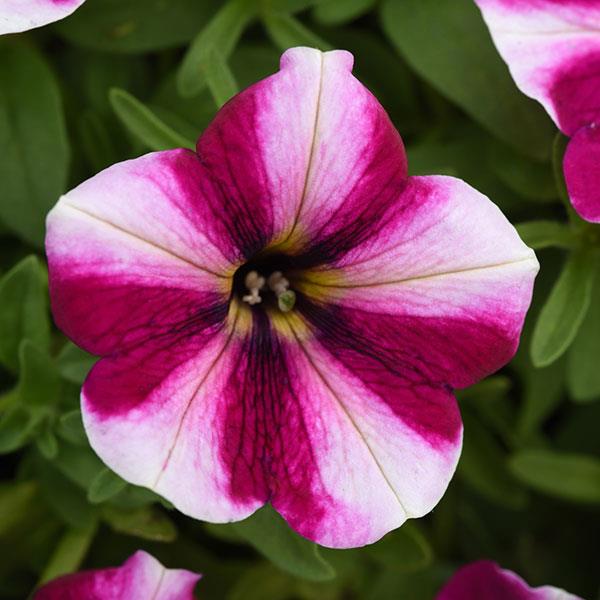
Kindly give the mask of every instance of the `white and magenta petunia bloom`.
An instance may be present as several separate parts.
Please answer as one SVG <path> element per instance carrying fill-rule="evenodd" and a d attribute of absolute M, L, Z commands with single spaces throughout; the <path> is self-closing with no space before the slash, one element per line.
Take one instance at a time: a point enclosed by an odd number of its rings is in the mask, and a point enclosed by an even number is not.
<path fill-rule="evenodd" d="M 534 588 L 529 587 L 525 581 L 512 571 L 502 569 L 494 562 L 482 560 L 467 565 L 458 570 L 437 596 L 435 600 L 581 600 L 580 598 L 553 586 L 545 586 Z"/>
<path fill-rule="evenodd" d="M 279 72 L 245 90 L 225 105 L 198 141 L 197 149 L 157 152 L 110 167 L 64 196 L 49 215 L 47 241 L 52 305 L 57 325 L 83 349 L 103 357 L 91 371 L 81 392 L 84 422 L 92 446 L 107 464 L 128 481 L 154 489 L 187 515 L 216 523 L 243 519 L 269 501 L 300 534 L 334 548 L 371 543 L 409 518 L 423 516 L 437 504 L 458 464 L 463 427 L 452 389 L 468 386 L 507 363 L 516 349 L 539 263 L 495 205 L 462 181 L 448 177 L 409 177 L 402 140 L 374 96 L 351 73 L 353 58 L 348 52 L 293 48 L 283 55 Z"/>
<path fill-rule="evenodd" d="M 508 65 L 514 80 L 522 91 L 542 104 L 562 132 L 571 138 L 564 159 L 563 167 L 568 190 L 573 206 L 583 219 L 600 223 L 600 3 L 596 0 L 475 0 L 479 6 L 499 52 Z"/>
<path fill-rule="evenodd" d="M 86 0 L 0 0 L 0 35 L 21 32 L 48 24 L 65 18 L 77 9 Z"/>
<path fill-rule="evenodd" d="M 193 591 L 201 575 L 186 570 L 166 569 L 154 557 L 143 551 L 137 551 L 119 567 L 86 571 L 60 577 L 41 587 L 34 595 L 33 600 L 190 600 L 194 599 Z"/>

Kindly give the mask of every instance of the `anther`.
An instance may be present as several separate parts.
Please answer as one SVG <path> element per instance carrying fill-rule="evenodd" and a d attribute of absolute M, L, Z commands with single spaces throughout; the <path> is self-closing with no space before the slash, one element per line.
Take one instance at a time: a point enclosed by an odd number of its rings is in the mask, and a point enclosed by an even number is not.
<path fill-rule="evenodd" d="M 242 297 L 242 300 L 252 306 L 262 302 L 262 299 L 259 294 L 260 290 L 265 286 L 265 278 L 261 276 L 255 271 L 250 271 L 245 278 L 245 285 L 250 293 Z"/>
<path fill-rule="evenodd" d="M 280 271 L 274 271 L 269 277 L 267 282 L 270 289 L 279 297 L 283 293 L 288 290 L 289 286 L 289 282 L 283 275 Z"/>

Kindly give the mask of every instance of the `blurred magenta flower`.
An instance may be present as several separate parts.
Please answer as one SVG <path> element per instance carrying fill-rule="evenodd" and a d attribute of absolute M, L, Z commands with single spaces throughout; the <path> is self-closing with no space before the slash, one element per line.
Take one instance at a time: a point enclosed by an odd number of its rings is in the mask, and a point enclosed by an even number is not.
<path fill-rule="evenodd" d="M 600 222 L 600 3 L 596 0 L 475 0 L 481 9 L 498 50 L 510 68 L 511 74 L 522 91 L 542 104 L 562 132 L 571 138 L 563 162 L 566 183 L 572 204 L 581 217 L 591 222 Z"/>
<path fill-rule="evenodd" d="M 201 575 L 184 570 L 165 569 L 154 557 L 143 551 L 137 551 L 120 567 L 86 571 L 59 577 L 40 588 L 34 595 L 33 600 L 194 600 L 193 590 Z"/>
<path fill-rule="evenodd" d="M 581 600 L 581 599 L 560 589 L 549 586 L 534 588 L 529 587 L 526 582 L 513 572 L 502 569 L 494 562 L 482 560 L 467 565 L 458 570 L 437 596 L 436 600 Z"/>
<path fill-rule="evenodd" d="M 10 33 L 20 32 L 39 27 L 65 18 L 78 8 L 86 0 L 0 0 L 0 35 Z"/>
<path fill-rule="evenodd" d="M 348 52 L 294 48 L 283 54 L 280 72 L 248 88 L 225 105 L 198 141 L 197 149 L 157 152 L 110 167 L 64 196 L 49 215 L 47 241 L 52 305 L 57 325 L 83 349 L 104 357 L 90 372 L 81 393 L 84 422 L 92 446 L 106 463 L 128 481 L 154 489 L 187 515 L 216 523 L 243 519 L 269 501 L 299 533 L 324 545 L 343 548 L 373 542 L 411 517 L 423 516 L 438 503 L 456 467 L 462 441 L 462 424 L 452 388 L 468 386 L 504 365 L 515 352 L 539 263 L 495 205 L 462 181 L 449 177 L 407 177 L 407 161 L 401 138 L 372 94 L 351 75 L 353 58 Z"/>

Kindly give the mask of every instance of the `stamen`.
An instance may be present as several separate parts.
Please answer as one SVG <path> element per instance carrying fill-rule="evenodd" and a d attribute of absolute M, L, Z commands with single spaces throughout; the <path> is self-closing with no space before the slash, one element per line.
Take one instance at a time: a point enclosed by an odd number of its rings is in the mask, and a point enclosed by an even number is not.
<path fill-rule="evenodd" d="M 289 282 L 280 271 L 275 271 L 268 277 L 268 286 L 277 295 L 278 305 L 279 309 L 283 312 L 288 312 L 292 310 L 295 304 L 296 299 L 296 295 L 294 291 L 288 289 L 289 287 Z"/>
<path fill-rule="evenodd" d="M 245 278 L 245 287 L 249 290 L 250 294 L 242 296 L 242 300 L 252 306 L 262 302 L 262 299 L 259 294 L 260 290 L 265 286 L 265 278 L 261 276 L 255 271 L 250 271 Z"/>
<path fill-rule="evenodd" d="M 269 276 L 268 281 L 268 286 L 278 297 L 289 289 L 289 282 L 283 275 L 281 271 L 275 271 Z"/>

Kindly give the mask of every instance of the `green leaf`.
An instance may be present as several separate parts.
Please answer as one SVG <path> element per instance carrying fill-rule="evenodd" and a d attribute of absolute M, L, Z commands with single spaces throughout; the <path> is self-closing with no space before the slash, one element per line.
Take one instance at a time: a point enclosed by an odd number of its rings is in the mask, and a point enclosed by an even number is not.
<path fill-rule="evenodd" d="M 563 162 L 565 152 L 570 139 L 559 130 L 555 135 L 552 148 L 552 162 L 556 188 L 560 197 L 570 215 L 573 211 L 568 193 L 564 175 Z"/>
<path fill-rule="evenodd" d="M 87 491 L 96 477 L 105 468 L 103 464 L 91 448 L 78 446 L 65 442 L 60 446 L 58 455 L 53 463 L 67 478 L 82 488 Z"/>
<path fill-rule="evenodd" d="M 290 597 L 291 589 L 295 583 L 289 575 L 277 569 L 272 564 L 264 563 L 255 566 L 245 571 L 241 576 L 237 578 L 233 587 L 227 596 L 227 600 L 288 600 Z"/>
<path fill-rule="evenodd" d="M 45 352 L 41 351 L 29 340 L 24 340 L 21 344 L 19 351 L 20 361 L 20 377 L 18 387 L 18 395 L 20 404 L 32 410 L 50 409 L 58 402 L 61 390 L 61 382 L 59 374 L 52 360 Z"/>
<path fill-rule="evenodd" d="M 317 48 L 324 51 L 332 49 L 330 45 L 315 34 L 294 17 L 290 15 L 281 13 L 268 13 L 263 16 L 263 22 L 269 36 L 278 47 L 283 51 L 291 47 L 302 46 L 307 46 Z"/>
<path fill-rule="evenodd" d="M 177 531 L 173 523 L 162 511 L 150 506 L 129 510 L 121 509 L 107 506 L 102 509 L 102 516 L 114 531 L 152 541 L 165 542 L 173 542 L 177 536 Z"/>
<path fill-rule="evenodd" d="M 82 149 L 95 173 L 118 161 L 119 157 L 106 123 L 102 115 L 92 109 L 88 109 L 80 115 L 78 126 Z"/>
<path fill-rule="evenodd" d="M 205 523 L 204 526 L 205 530 L 211 535 L 222 541 L 229 543 L 238 543 L 243 542 L 243 539 L 231 524 L 225 524 Z"/>
<path fill-rule="evenodd" d="M 190 97 L 182 97 L 177 89 L 175 73 L 170 73 L 160 85 L 152 99 L 151 107 L 154 111 L 164 122 L 173 127 L 191 140 L 196 140 L 213 118 L 216 112 L 216 108 L 214 100 L 206 87 L 197 94 Z"/>
<path fill-rule="evenodd" d="M 19 364 L 19 346 L 23 340 L 29 340 L 36 346 L 42 350 L 48 350 L 50 342 L 50 330 L 47 305 L 45 276 L 37 258 L 33 256 L 29 256 L 21 261 L 0 279 L 0 362 L 13 372 L 17 372 Z"/>
<path fill-rule="evenodd" d="M 549 367 L 536 369 L 528 363 L 524 373 L 524 389 L 521 407 L 517 423 L 517 433 L 520 438 L 526 439 L 539 428 L 544 421 L 561 402 L 565 387 L 565 359 L 559 359 Z"/>
<path fill-rule="evenodd" d="M 1 415 L 0 420 L 0 454 L 10 453 L 24 446 L 30 439 L 37 425 L 37 419 L 27 410 L 18 404 L 12 406 Z"/>
<path fill-rule="evenodd" d="M 44 457 L 48 460 L 52 460 L 58 455 L 58 442 L 53 432 L 47 423 L 40 433 L 38 433 L 35 440 L 37 448 Z"/>
<path fill-rule="evenodd" d="M 469 0 L 387 0 L 382 4 L 381 15 L 382 27 L 390 40 L 418 73 L 443 94 L 458 105 L 500 139 L 530 156 L 541 159 L 548 158 L 555 129 L 540 106 L 520 93 L 493 44 L 475 3 Z"/>
<path fill-rule="evenodd" d="M 59 372 L 66 380 L 78 385 L 82 384 L 90 370 L 98 358 L 86 352 L 71 342 L 66 342 L 57 356 L 56 362 Z"/>
<path fill-rule="evenodd" d="M 110 505 L 116 508 L 120 508 L 129 510 L 139 508 L 153 504 L 160 503 L 168 510 L 172 510 L 173 506 L 166 506 L 168 502 L 149 489 L 132 485 L 128 485 L 117 494 L 110 499 Z"/>
<path fill-rule="evenodd" d="M 31 481 L 19 482 L 4 483 L 0 484 L 0 536 L 4 536 L 27 519 L 32 510 L 33 504 L 36 500 L 37 490 L 37 486 L 35 482 Z"/>
<path fill-rule="evenodd" d="M 36 473 L 43 499 L 56 515 L 66 524 L 75 528 L 85 528 L 91 526 L 97 519 L 97 510 L 87 502 L 86 496 L 82 488 L 64 476 L 59 470 L 54 467 L 52 462 L 39 458 L 36 464 Z"/>
<path fill-rule="evenodd" d="M 0 421 L 0 453 L 12 452 L 26 444 L 37 431 L 37 444 L 47 457 L 54 456 L 58 447 L 47 422 L 43 424 L 47 419 L 51 418 L 61 392 L 60 380 L 51 359 L 28 340 L 24 340 L 19 348 L 20 368 L 20 376 L 18 384 L 9 397 L 8 407 L 4 412 Z"/>
<path fill-rule="evenodd" d="M 600 278 L 596 272 L 589 309 L 569 350 L 567 360 L 567 383 L 571 398 L 577 402 L 589 402 L 600 398 Z M 600 264 L 595 268 L 600 269 Z"/>
<path fill-rule="evenodd" d="M 472 416 L 463 410 L 463 418 L 465 429 L 462 455 L 458 467 L 458 475 L 470 486 L 495 504 L 513 509 L 523 508 L 527 500 L 527 495 L 521 486 L 506 468 L 506 455 L 502 447 L 488 431 Z"/>
<path fill-rule="evenodd" d="M 42 574 L 39 583 L 42 584 L 63 575 L 77 571 L 84 559 L 90 547 L 97 530 L 95 523 L 85 528 L 77 529 L 70 529 L 62 536 Z"/>
<path fill-rule="evenodd" d="M 259 0 L 261 5 L 262 12 L 280 12 L 293 14 L 307 9 L 324 1 L 325 0 Z"/>
<path fill-rule="evenodd" d="M 512 473 L 524 483 L 536 490 L 556 497 L 577 502 L 592 503 L 600 503 L 600 460 L 591 456 L 569 453 L 563 453 L 547 450 L 524 450 L 512 456 L 509 465 Z"/>
<path fill-rule="evenodd" d="M 406 571 L 413 571 L 427 567 L 432 561 L 433 555 L 432 550 L 427 540 L 414 523 L 408 522 L 398 529 L 388 534 L 379 541 L 365 548 L 365 553 L 387 569 Z"/>
<path fill-rule="evenodd" d="M 70 17 L 56 25 L 59 32 L 71 42 L 92 49 L 116 52 L 142 52 L 161 49 L 184 44 L 190 41 L 204 22 L 205 24 L 219 5 L 219 0 L 169 0 L 165 2 L 158 0 L 96 0 L 86 3 Z"/>
<path fill-rule="evenodd" d="M 224 57 L 216 51 L 213 51 L 205 68 L 207 84 L 218 108 L 219 108 L 238 92 L 238 87 L 233 74 L 226 62 Z"/>
<path fill-rule="evenodd" d="M 586 248 L 573 253 L 569 258 L 540 313 L 533 332 L 531 347 L 531 355 L 533 363 L 536 367 L 543 367 L 551 364 L 565 352 L 572 342 L 576 335 L 589 307 L 593 282 L 595 273 L 594 253 Z"/>
<path fill-rule="evenodd" d="M 81 412 L 77 409 L 64 414 L 59 420 L 57 433 L 64 439 L 76 445 L 87 445 L 88 443 L 87 436 L 83 425 Z"/>
<path fill-rule="evenodd" d="M 457 397 L 462 401 L 472 402 L 474 406 L 482 401 L 489 402 L 501 398 L 505 398 L 511 387 L 511 381 L 508 377 L 500 375 L 496 375 L 487 378 L 480 382 L 474 385 L 456 392 Z"/>
<path fill-rule="evenodd" d="M 0 196 L 0 218 L 3 223 L 28 242 L 41 247 L 44 239 L 44 226 L 46 214 L 65 190 L 67 179 L 70 153 L 59 88 L 54 76 L 43 58 L 32 46 L 19 43 L 5 43 L 0 46 L 0 146 L 2 153 L 0 164 L 0 180 L 2 184 L 2 192 Z"/>
<path fill-rule="evenodd" d="M 204 88 L 207 82 L 206 77 L 211 59 L 215 55 L 221 57 L 224 62 L 229 57 L 236 46 L 244 30 L 256 16 L 258 4 L 255 0 L 229 0 L 222 7 L 212 20 L 208 24 L 195 38 L 184 57 L 177 76 L 177 82 L 180 93 L 187 97 L 197 94 Z"/>
<path fill-rule="evenodd" d="M 490 133 L 473 123 L 466 123 L 456 127 L 449 139 L 437 140 L 435 136 L 427 137 L 415 145 L 407 145 L 408 162 L 411 175 L 421 175 L 446 174 L 459 177 L 489 197 L 504 210 L 510 209 L 516 202 L 515 194 L 506 188 L 490 168 L 482 168 L 482 147 L 490 143 Z"/>
<path fill-rule="evenodd" d="M 117 88 L 112 88 L 109 95 L 112 107 L 120 120 L 134 136 L 152 150 L 161 150 L 184 147 L 193 149 L 195 144 L 179 134 L 159 119 L 148 107 L 124 90 Z"/>
<path fill-rule="evenodd" d="M 411 600 L 430 600 L 436 597 L 444 582 L 451 575 L 441 566 L 437 565 L 431 568 L 412 573 L 407 573 L 388 571 L 384 571 L 369 581 L 365 594 L 360 597 L 366 600 L 388 600 L 392 599 Z"/>
<path fill-rule="evenodd" d="M 540 162 L 526 157 L 519 153 L 514 152 L 514 149 L 495 139 L 489 145 L 490 150 L 488 160 L 489 167 L 496 173 L 500 180 L 508 186 L 511 190 L 524 198 L 539 202 L 546 202 L 558 199 L 558 193 L 556 187 L 552 164 L 548 161 Z"/>
<path fill-rule="evenodd" d="M 98 504 L 110 499 L 123 490 L 128 484 L 112 471 L 106 468 L 97 474 L 90 484 L 88 491 L 88 501 L 93 504 Z"/>
<path fill-rule="evenodd" d="M 257 81 L 266 77 L 276 72 L 279 68 L 280 52 L 267 42 L 260 44 L 240 44 L 233 53 L 230 60 L 231 67 L 241 88 L 248 87 Z"/>
<path fill-rule="evenodd" d="M 312 10 L 312 15 L 315 20 L 323 25 L 341 25 L 359 17 L 373 8 L 377 0 L 323 0 Z"/>
<path fill-rule="evenodd" d="M 456 396 L 465 407 L 486 427 L 493 433 L 498 434 L 507 445 L 511 446 L 515 443 L 514 426 L 515 417 L 513 408 L 508 396 L 511 390 L 512 382 L 510 378 L 501 375 L 497 375 L 488 378 L 466 389 L 457 391 Z"/>
<path fill-rule="evenodd" d="M 291 530 L 283 518 L 269 506 L 265 506 L 247 519 L 231 526 L 257 550 L 281 569 L 296 576 L 314 581 L 325 581 L 331 579 L 335 576 L 334 569 L 321 557 L 317 545 L 307 540 Z"/>
<path fill-rule="evenodd" d="M 577 237 L 572 229 L 567 225 L 558 221 L 541 220 L 522 223 L 516 225 L 517 232 L 526 245 L 536 250 L 552 247 L 571 249 L 576 245 Z"/>

